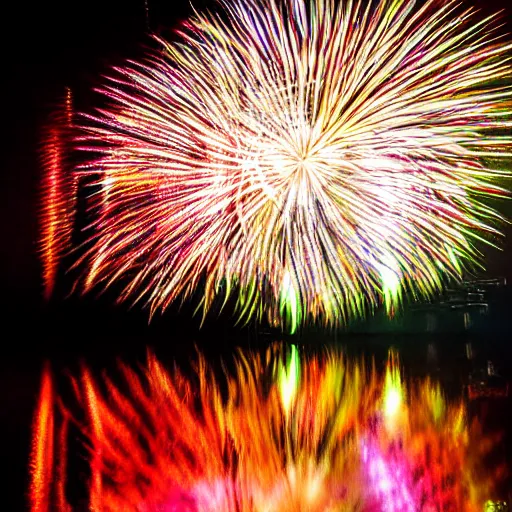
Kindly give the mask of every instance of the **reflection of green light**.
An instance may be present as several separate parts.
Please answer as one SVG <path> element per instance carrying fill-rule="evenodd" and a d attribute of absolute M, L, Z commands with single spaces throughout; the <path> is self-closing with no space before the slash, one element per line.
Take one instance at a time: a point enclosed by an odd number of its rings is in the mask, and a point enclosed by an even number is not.
<path fill-rule="evenodd" d="M 487 501 L 484 506 L 484 512 L 508 512 L 509 510 L 508 505 L 507 507 L 507 502 L 503 501 L 497 501 L 487 500 Z"/>
<path fill-rule="evenodd" d="M 443 396 L 441 390 L 439 383 L 436 387 L 430 390 L 430 405 L 435 422 L 438 422 L 442 417 L 444 413 L 445 409 L 445 404 Z"/>
<path fill-rule="evenodd" d="M 485 506 L 484 511 L 487 512 L 493 512 L 497 509 L 496 508 L 493 501 L 489 500 L 485 503 Z"/>
<path fill-rule="evenodd" d="M 496 502 L 488 499 L 484 506 L 484 512 L 506 512 L 509 510 L 506 502 L 498 501 Z"/>
<path fill-rule="evenodd" d="M 280 391 L 282 403 L 286 413 L 288 413 L 297 389 L 300 376 L 300 361 L 298 351 L 295 345 L 291 345 L 291 351 L 287 359 L 286 366 L 281 364 L 280 363 L 278 374 L 279 389 Z"/>
<path fill-rule="evenodd" d="M 397 355 L 392 350 L 390 352 L 386 371 L 383 398 L 383 411 L 386 418 L 392 422 L 396 416 L 400 409 L 404 400 L 404 389 L 403 389 Z"/>
<path fill-rule="evenodd" d="M 461 406 L 458 412 L 454 423 L 453 430 L 454 435 L 457 436 L 461 434 L 464 428 L 465 422 L 465 414 L 464 407 Z"/>
<path fill-rule="evenodd" d="M 286 323 L 289 326 L 290 334 L 294 334 L 301 317 L 301 310 L 297 292 L 294 287 L 291 276 L 289 271 L 286 271 L 283 278 L 280 297 L 280 312 Z"/>

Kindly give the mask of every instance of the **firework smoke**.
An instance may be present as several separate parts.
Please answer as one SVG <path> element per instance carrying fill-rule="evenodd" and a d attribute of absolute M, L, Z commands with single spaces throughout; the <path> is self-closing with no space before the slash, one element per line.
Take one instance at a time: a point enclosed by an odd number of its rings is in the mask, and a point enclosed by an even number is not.
<path fill-rule="evenodd" d="M 116 386 L 110 378 L 97 382 L 88 369 L 73 384 L 79 405 L 88 412 L 80 425 L 89 448 L 90 477 L 88 481 L 90 509 L 105 512 L 207 511 L 212 512 L 309 511 L 424 512 L 433 510 L 480 511 L 502 475 L 501 468 L 483 472 L 481 462 L 497 440 L 483 437 L 476 423 L 469 427 L 463 404 L 446 403 L 439 387 L 428 380 L 405 387 L 395 356 L 390 359 L 385 376 L 332 350 L 309 356 L 293 348 L 287 355 L 282 346 L 274 346 L 265 356 L 239 353 L 234 372 L 226 372 L 226 379 L 219 379 L 201 356 L 194 379 L 186 378 L 178 370 L 168 373 L 152 354 L 142 375 L 121 364 L 122 383 Z M 54 398 L 50 376 L 45 372 L 34 432 L 32 512 L 74 511 L 63 490 L 73 488 L 74 475 L 66 475 L 66 440 L 69 410 Z M 54 427 L 59 434 L 59 455 L 52 457 Z M 58 409 L 63 426 L 53 420 Z"/>

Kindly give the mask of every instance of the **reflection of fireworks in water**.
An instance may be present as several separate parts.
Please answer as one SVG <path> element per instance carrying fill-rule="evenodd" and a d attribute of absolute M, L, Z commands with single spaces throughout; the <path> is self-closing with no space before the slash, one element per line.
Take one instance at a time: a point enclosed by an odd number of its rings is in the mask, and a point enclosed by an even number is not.
<path fill-rule="evenodd" d="M 40 218 L 41 226 L 40 247 L 43 269 L 44 295 L 48 299 L 53 291 L 60 262 L 70 244 L 73 225 L 73 211 L 75 207 L 76 195 L 76 179 L 70 167 L 69 155 L 71 138 L 72 122 L 72 102 L 71 91 L 68 89 L 63 106 L 55 111 L 50 122 L 44 131 L 42 147 L 43 151 L 43 174 L 41 196 Z"/>
<path fill-rule="evenodd" d="M 480 511 L 500 474 L 481 471 L 481 459 L 492 447 L 494 440 L 482 436 L 476 424 L 468 427 L 463 406 L 446 403 L 438 386 L 428 381 L 405 389 L 395 357 L 390 359 L 384 378 L 363 364 L 354 363 L 332 350 L 316 356 L 301 356 L 294 346 L 287 355 L 277 345 L 264 356 L 239 354 L 235 372 L 226 372 L 226 382 L 216 379 L 209 365 L 200 357 L 194 379 L 186 379 L 180 371 L 166 372 L 152 354 L 142 376 L 121 364 L 124 385 L 118 387 L 108 378 L 96 383 L 87 369 L 73 385 L 80 403 L 87 411 L 88 421 L 82 427 L 90 447 L 89 507 L 104 512 L 209 511 L 213 512 L 246 511 L 375 511 Z M 32 460 L 32 512 L 71 511 L 66 499 L 66 441 L 69 413 L 56 399 L 46 371 L 35 424 Z M 54 407 L 64 419 L 59 430 L 57 455 L 53 456 Z"/>
<path fill-rule="evenodd" d="M 342 323 L 382 303 L 392 315 L 405 288 L 420 296 L 429 296 L 442 286 L 443 276 L 460 277 L 465 264 L 478 260 L 474 240 L 497 235 L 492 226 L 499 216 L 481 202 L 484 196 L 504 194 L 496 183 L 504 173 L 497 169 L 512 140 L 495 130 L 509 126 L 511 90 L 501 82 L 511 74 L 507 54 L 510 48 L 494 31 L 494 17 L 479 23 L 471 9 L 462 12 L 453 1 L 431 0 L 416 8 L 412 0 L 368 2 L 317 0 L 276 0 L 220 2 L 228 15 L 199 14 L 183 29 L 181 44 L 165 45 L 165 51 L 144 64 L 129 64 L 102 89 L 112 105 L 91 118 L 82 145 L 103 155 L 88 167 L 108 190 L 108 206 L 102 210 L 84 288 L 121 279 L 127 285 L 120 297 L 146 301 L 152 312 L 163 309 L 180 296 L 190 296 L 204 277 L 204 308 L 206 312 L 217 295 L 237 293 L 240 316 L 267 315 L 274 324 L 287 324 L 292 331 L 309 317 L 328 324 Z"/>

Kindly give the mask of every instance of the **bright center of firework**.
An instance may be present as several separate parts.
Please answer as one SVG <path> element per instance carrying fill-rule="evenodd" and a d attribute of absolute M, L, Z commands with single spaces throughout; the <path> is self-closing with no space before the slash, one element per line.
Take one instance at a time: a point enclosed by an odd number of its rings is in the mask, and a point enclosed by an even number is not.
<path fill-rule="evenodd" d="M 396 389 L 390 389 L 386 396 L 385 403 L 385 413 L 387 417 L 393 417 L 397 413 L 401 403 L 401 397 L 400 392 Z"/>

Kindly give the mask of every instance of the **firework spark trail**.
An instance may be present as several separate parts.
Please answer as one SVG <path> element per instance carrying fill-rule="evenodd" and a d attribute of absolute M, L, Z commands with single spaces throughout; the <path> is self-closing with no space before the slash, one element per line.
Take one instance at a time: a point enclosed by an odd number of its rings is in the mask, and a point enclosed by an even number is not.
<path fill-rule="evenodd" d="M 90 448 L 89 506 L 92 510 L 134 512 L 178 511 L 203 512 L 335 511 L 396 512 L 438 510 L 479 511 L 499 483 L 500 471 L 483 470 L 482 461 L 497 440 L 483 436 L 477 425 L 468 425 L 463 404 L 446 403 L 439 387 L 428 381 L 413 383 L 406 391 L 395 356 L 391 357 L 384 375 L 331 349 L 310 356 L 294 347 L 288 357 L 283 346 L 275 345 L 264 355 L 239 352 L 234 371 L 225 371 L 226 380 L 218 378 L 202 356 L 198 359 L 195 376 L 187 379 L 177 368 L 168 373 L 151 353 L 145 370 L 139 374 L 121 363 L 122 385 L 115 385 L 109 376 L 96 382 L 89 370 L 83 370 L 82 379 L 73 381 L 81 407 L 87 410 L 89 420 L 81 426 Z M 74 509 L 60 492 L 73 486 L 74 477 L 61 467 L 55 477 L 33 488 L 31 503 L 37 504 L 40 496 L 57 496 L 48 511 L 67 512 Z M 33 480 L 53 469 L 52 458 L 45 458 L 33 473 Z M 51 406 L 50 380 L 45 372 L 41 403 Z M 39 413 L 34 432 L 35 440 L 41 439 L 41 424 L 46 425 L 51 415 Z M 396 390 L 402 398 L 390 409 L 389 398 Z M 64 415 L 62 432 L 66 433 L 69 415 Z M 59 467 L 68 460 L 64 457 L 58 463 Z M 48 510 L 32 507 L 31 511 Z"/>
<path fill-rule="evenodd" d="M 502 83 L 511 77 L 510 45 L 499 35 L 495 16 L 480 20 L 471 8 L 464 10 L 452 0 L 430 0 L 420 7 L 411 0 L 379 0 L 376 5 L 348 0 L 339 3 L 328 0 L 221 1 L 221 13 L 198 14 L 184 26 L 178 43 L 165 43 L 161 54 L 119 69 L 101 91 L 111 102 L 85 123 L 81 148 L 102 154 L 82 171 L 101 174 L 100 184 L 109 187 L 109 205 L 97 230 L 84 289 L 121 280 L 126 286 L 120 299 L 143 300 L 153 314 L 204 285 L 203 310 L 208 311 L 215 297 L 237 293 L 240 318 L 268 316 L 272 324 L 284 325 L 292 331 L 310 318 L 332 326 L 364 314 L 382 303 L 390 315 L 400 305 L 404 289 L 414 297 L 427 297 L 441 288 L 446 278 L 460 278 L 465 268 L 477 264 L 480 255 L 475 243 L 493 243 L 501 217 L 483 202 L 485 196 L 506 196 L 499 183 L 507 173 L 486 162 L 510 157 L 511 136 L 499 133 L 510 126 L 512 88 Z"/>
<path fill-rule="evenodd" d="M 65 253 L 69 249 L 72 235 L 77 187 L 76 177 L 72 171 L 69 157 L 73 119 L 73 112 L 71 91 L 68 89 L 63 105 L 53 113 L 52 117 L 45 130 L 42 145 L 43 155 L 42 159 L 43 171 L 40 214 L 41 234 L 39 243 L 43 269 L 44 295 L 46 299 L 50 299 L 55 286 L 59 265 Z"/>
<path fill-rule="evenodd" d="M 48 512 L 51 510 L 50 505 L 51 496 L 50 491 L 53 479 L 54 419 L 53 409 L 54 405 L 54 395 L 52 379 L 48 368 L 45 368 L 42 375 L 40 394 L 34 419 L 33 430 L 33 441 L 30 459 L 31 473 L 31 482 L 29 498 L 31 512 Z"/>

